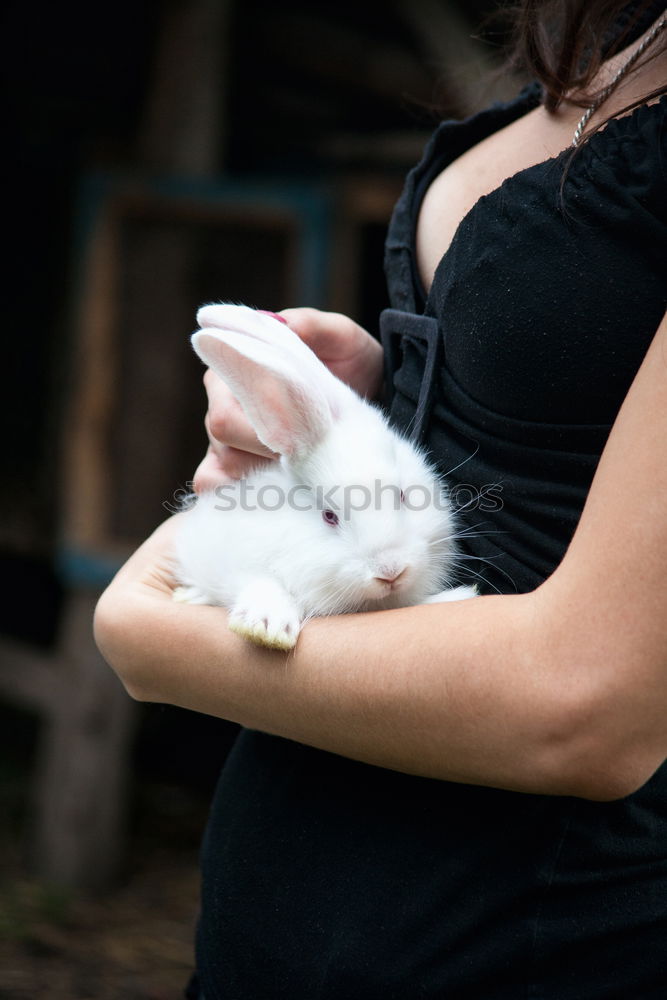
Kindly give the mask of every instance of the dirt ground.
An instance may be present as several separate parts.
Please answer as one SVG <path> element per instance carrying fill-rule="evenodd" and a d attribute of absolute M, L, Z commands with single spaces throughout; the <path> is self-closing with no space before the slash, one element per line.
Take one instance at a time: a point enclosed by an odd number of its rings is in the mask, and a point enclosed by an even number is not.
<path fill-rule="evenodd" d="M 164 706 L 143 706 L 132 758 L 127 830 L 121 872 L 111 888 L 95 895 L 68 892 L 44 885 L 31 878 L 26 862 L 31 788 L 39 721 L 26 712 L 0 703 L 0 1000 L 183 1000 L 184 989 L 192 971 L 199 888 L 198 853 L 217 773 L 236 733 L 236 728 L 204 716 Z"/>
<path fill-rule="evenodd" d="M 3 836 L 0 876 L 0 1000 L 180 1000 L 193 966 L 193 941 L 198 899 L 198 837 L 206 817 L 204 803 L 188 800 L 179 803 L 188 816 L 164 816 L 154 804 L 144 808 L 143 829 L 133 831 L 126 870 L 112 889 L 93 897 L 48 888 L 27 877 L 20 859 L 21 845 Z M 150 799 L 184 800 L 179 789 L 151 789 Z"/>

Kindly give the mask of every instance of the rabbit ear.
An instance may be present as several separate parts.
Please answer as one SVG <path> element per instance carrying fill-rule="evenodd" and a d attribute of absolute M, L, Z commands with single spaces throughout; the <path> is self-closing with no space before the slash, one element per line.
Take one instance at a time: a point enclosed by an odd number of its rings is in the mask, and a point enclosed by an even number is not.
<path fill-rule="evenodd" d="M 225 381 L 241 405 L 245 414 L 259 438 L 267 447 L 279 454 L 294 459 L 306 456 L 326 434 L 333 423 L 334 415 L 326 397 L 307 373 L 298 371 L 291 358 L 274 347 L 234 331 L 204 328 L 192 336 L 192 344 L 200 359 Z"/>
<path fill-rule="evenodd" d="M 240 305 L 222 303 L 204 306 L 197 312 L 197 321 L 202 328 L 236 332 L 280 351 L 286 358 L 291 358 L 295 366 L 310 382 L 315 381 L 320 391 L 328 400 L 334 414 L 338 416 L 342 409 L 350 400 L 352 390 L 334 376 L 297 334 L 285 323 L 271 315 Z"/>
<path fill-rule="evenodd" d="M 265 312 L 261 312 L 246 306 L 227 303 L 206 305 L 198 310 L 197 321 L 201 328 L 216 328 L 224 331 L 229 330 L 244 334 L 276 347 L 310 364 L 318 360 L 313 353 L 295 332 L 285 323 Z"/>

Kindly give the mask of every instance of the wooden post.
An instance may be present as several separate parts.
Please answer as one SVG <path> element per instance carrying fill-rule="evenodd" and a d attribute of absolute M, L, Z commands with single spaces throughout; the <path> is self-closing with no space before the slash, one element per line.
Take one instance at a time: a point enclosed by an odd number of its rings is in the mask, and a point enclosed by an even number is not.
<path fill-rule="evenodd" d="M 0 692 L 38 712 L 42 718 L 37 768 L 33 789 L 33 818 L 29 852 L 32 872 L 47 883 L 79 889 L 97 889 L 109 884 L 117 873 L 124 845 L 127 795 L 127 758 L 133 730 L 134 707 L 115 675 L 103 661 L 93 642 L 91 623 L 98 592 L 80 588 L 70 591 L 66 603 L 58 652 L 50 657 L 14 640 L 1 640 Z"/>
<path fill-rule="evenodd" d="M 118 680 L 95 648 L 90 625 L 98 593 L 77 589 L 69 593 L 64 617 L 61 649 L 52 669 L 58 673 L 58 684 L 42 729 L 38 769 L 35 787 L 35 822 L 32 848 L 34 872 L 46 881 L 79 888 L 96 889 L 109 884 L 117 873 L 124 849 L 128 777 L 127 765 L 135 715 L 134 706 Z"/>
<path fill-rule="evenodd" d="M 34 790 L 34 822 L 30 839 L 34 872 L 45 881 L 71 888 L 100 888 L 112 881 L 124 852 L 128 762 L 136 708 L 95 647 L 92 632 L 93 611 L 100 592 L 85 575 L 68 572 L 65 577 L 68 588 L 58 650 L 51 656 L 35 653 L 20 644 L 3 640 L 0 691 L 39 710 L 43 719 Z M 138 539 L 119 538 L 112 528 L 117 501 L 113 495 L 118 469 L 111 466 L 124 458 L 110 454 L 109 435 L 118 396 L 119 348 L 116 323 L 118 286 L 117 237 L 109 220 L 102 220 L 80 266 L 84 278 L 72 313 L 76 327 L 72 360 L 73 378 L 62 438 L 63 459 L 61 549 L 95 565 L 114 561 Z M 170 0 L 165 5 L 163 29 L 140 149 L 142 166 L 156 172 L 202 177 L 218 170 L 222 139 L 221 111 L 226 81 L 226 29 L 232 0 Z M 159 255 L 150 265 L 160 271 Z"/>
<path fill-rule="evenodd" d="M 152 84 L 139 146 L 140 160 L 143 166 L 162 173 L 171 172 L 189 176 L 211 175 L 219 171 L 224 142 L 224 108 L 226 101 L 228 34 L 232 0 L 169 0 L 164 6 L 162 29 L 153 74 Z"/>

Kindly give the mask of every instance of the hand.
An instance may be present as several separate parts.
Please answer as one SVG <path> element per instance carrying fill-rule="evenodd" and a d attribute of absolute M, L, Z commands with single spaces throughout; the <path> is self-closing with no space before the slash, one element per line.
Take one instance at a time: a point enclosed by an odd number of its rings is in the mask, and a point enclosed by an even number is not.
<path fill-rule="evenodd" d="M 173 554 L 174 539 L 180 523 L 186 512 L 182 512 L 171 516 L 161 523 L 127 560 L 118 571 L 105 592 L 115 594 L 122 590 L 145 596 L 160 601 L 173 601 L 173 592 L 177 584 L 173 574 L 174 559 Z"/>
<path fill-rule="evenodd" d="M 181 606 L 173 603 L 173 591 L 175 584 L 172 574 L 172 558 L 174 534 L 184 514 L 177 514 L 162 523 L 144 543 L 135 551 L 117 573 L 99 599 L 94 615 L 94 636 L 99 649 L 109 664 L 116 669 L 135 660 L 142 662 L 146 653 L 147 639 L 164 635 L 160 627 L 150 627 L 148 623 L 155 611 L 173 618 Z"/>
<path fill-rule="evenodd" d="M 326 312 L 311 308 L 284 309 L 279 314 L 335 376 L 350 386 L 360 395 L 371 400 L 379 398 L 382 388 L 383 364 L 383 351 L 380 343 L 358 324 L 348 317 L 340 313 Z"/>
<path fill-rule="evenodd" d="M 382 389 L 383 355 L 381 344 L 365 330 L 345 315 L 309 308 L 285 309 L 278 314 L 302 339 L 334 374 L 361 395 L 371 399 L 378 398 Z M 205 423 L 209 446 L 205 457 L 195 472 L 194 489 L 199 492 L 242 477 L 252 468 L 275 459 L 275 455 L 259 441 L 235 398 L 222 380 L 208 369 L 203 379 L 209 399 Z"/>

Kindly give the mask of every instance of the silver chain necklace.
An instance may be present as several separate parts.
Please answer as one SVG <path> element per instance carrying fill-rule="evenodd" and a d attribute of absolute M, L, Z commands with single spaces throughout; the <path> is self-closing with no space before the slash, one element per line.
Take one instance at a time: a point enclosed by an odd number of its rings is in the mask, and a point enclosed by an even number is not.
<path fill-rule="evenodd" d="M 592 115 L 607 99 L 619 83 L 654 40 L 667 25 L 667 16 L 663 15 L 661 19 L 654 25 L 638 47 L 621 67 L 617 71 L 608 85 L 602 90 L 593 104 L 589 106 L 582 116 L 576 128 L 572 142 L 573 147 L 578 146 L 585 128 Z"/>

